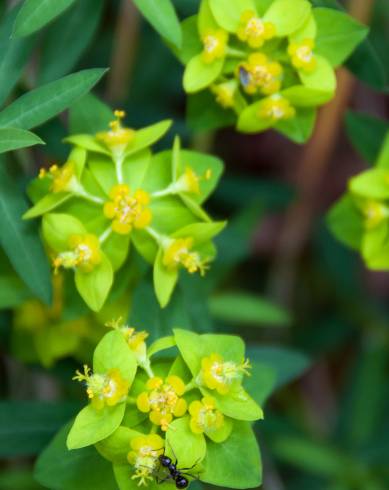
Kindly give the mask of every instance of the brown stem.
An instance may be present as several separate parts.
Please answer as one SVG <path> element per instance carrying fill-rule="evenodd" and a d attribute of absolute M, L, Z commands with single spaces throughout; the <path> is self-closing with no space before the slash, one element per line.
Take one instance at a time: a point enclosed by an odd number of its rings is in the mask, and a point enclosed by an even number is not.
<path fill-rule="evenodd" d="M 106 95 L 107 99 L 112 102 L 120 102 L 124 100 L 128 94 L 132 69 L 134 63 L 140 28 L 140 15 L 132 0 L 122 0 L 119 10 L 117 21 L 115 36 L 111 61 L 111 68 L 109 74 Z"/>
<path fill-rule="evenodd" d="M 287 212 L 283 229 L 281 231 L 275 258 L 269 280 L 269 293 L 276 299 L 285 304 L 290 303 L 293 289 L 295 282 L 297 265 L 303 249 L 307 241 L 315 214 L 315 198 L 320 192 L 320 186 L 324 173 L 334 151 L 342 125 L 344 113 L 354 90 L 355 80 L 351 74 L 342 67 L 337 73 L 338 86 L 336 95 L 333 101 L 321 109 L 313 136 L 305 148 L 297 172 L 297 184 L 298 196 Z M 349 0 L 349 11 L 356 18 L 362 22 L 367 23 L 370 19 L 375 0 Z"/>

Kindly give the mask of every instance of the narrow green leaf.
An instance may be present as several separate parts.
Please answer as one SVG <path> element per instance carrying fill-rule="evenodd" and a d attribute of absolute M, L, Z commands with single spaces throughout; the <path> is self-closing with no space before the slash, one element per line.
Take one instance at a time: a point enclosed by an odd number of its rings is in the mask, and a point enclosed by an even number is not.
<path fill-rule="evenodd" d="M 181 26 L 171 0 L 134 0 L 134 2 L 144 16 L 157 31 L 163 37 L 178 48 L 180 48 L 182 40 Z"/>
<path fill-rule="evenodd" d="M 31 132 L 22 129 L 14 128 L 0 128 L 0 153 L 4 153 L 10 151 L 22 148 L 33 146 L 39 144 L 46 144 L 38 136 Z"/>
<path fill-rule="evenodd" d="M 26 202 L 20 190 L 7 172 L 4 162 L 0 162 L 0 241 L 14 268 L 35 295 L 42 299 L 45 303 L 50 303 L 51 295 L 51 277 L 50 270 L 47 258 L 39 239 L 37 225 L 31 222 L 26 222 L 22 220 L 22 215 L 27 211 L 28 207 Z"/>
<path fill-rule="evenodd" d="M 40 29 L 43 27 L 63 12 L 75 2 L 75 0 L 26 0 L 23 5 L 16 19 L 13 34 L 16 37 L 22 37 L 27 36 Z"/>
<path fill-rule="evenodd" d="M 94 85 L 99 81 L 106 71 L 105 69 L 88 69 L 67 76 L 61 79 L 42 86 L 27 93 L 20 97 L 0 113 L 0 127 L 15 127 L 25 129 L 30 129 L 39 125 L 52 118 L 66 109 L 76 100 L 91 90 Z"/>

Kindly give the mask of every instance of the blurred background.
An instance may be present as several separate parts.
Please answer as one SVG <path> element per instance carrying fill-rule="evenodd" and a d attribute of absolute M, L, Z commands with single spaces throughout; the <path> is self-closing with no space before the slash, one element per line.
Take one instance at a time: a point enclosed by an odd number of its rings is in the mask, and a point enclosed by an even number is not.
<path fill-rule="evenodd" d="M 341 69 L 337 99 L 322 110 L 311 142 L 301 147 L 271 131 L 255 136 L 240 135 L 231 128 L 213 130 L 203 126 L 201 116 L 186 115 L 186 99 L 181 86 L 182 67 L 152 28 L 141 17 L 130 0 L 82 0 L 35 37 L 22 74 L 9 100 L 32 88 L 83 68 L 110 66 L 110 70 L 94 94 L 112 107 L 126 110 L 128 125 L 138 128 L 166 118 L 174 118 L 174 127 L 156 149 L 170 148 L 175 133 L 181 136 L 184 146 L 219 155 L 227 166 L 219 187 L 207 207 L 214 218 L 229 219 L 229 225 L 217 241 L 219 256 L 205 281 L 183 278 L 180 294 L 163 314 L 157 310 L 146 279 L 129 298 L 133 277 L 123 278 L 110 305 L 97 316 L 88 312 L 65 279 L 57 275 L 54 285 L 54 303 L 50 309 L 31 296 L 2 252 L 0 264 L 0 490 L 33 490 L 47 488 L 34 481 L 32 470 L 36 457 L 82 404 L 79 388 L 69 380 L 76 367 L 90 356 L 93 347 L 106 330 L 103 324 L 118 313 L 130 318 L 134 325 L 151 330 L 154 337 L 168 332 L 173 323 L 199 331 L 220 330 L 241 334 L 249 344 L 248 354 L 276 372 L 275 391 L 265 405 L 265 420 L 257 425 L 264 466 L 264 490 L 385 490 L 389 489 L 389 274 L 367 272 L 358 256 L 335 241 L 325 224 L 325 213 L 345 189 L 349 178 L 373 162 L 388 128 L 389 100 L 387 93 L 389 70 L 389 0 L 345 2 L 345 8 L 362 8 L 365 19 L 371 26 L 371 53 L 357 51 L 350 63 L 366 82 L 358 81 Z M 65 161 L 68 149 L 60 142 L 68 133 L 68 114 L 40 126 L 36 133 L 48 144 L 42 149 L 16 152 L 15 174 L 22 188 L 46 163 Z M 175 0 L 177 10 L 182 18 L 197 11 L 198 0 Z M 2 2 L 1 33 L 6 17 L 6 7 L 17 2 Z M 260 377 L 254 377 L 249 383 L 260 384 Z M 0 37 L 0 46 L 6 47 L 6 39 Z M 51 481 L 47 475 L 39 481 Z"/>

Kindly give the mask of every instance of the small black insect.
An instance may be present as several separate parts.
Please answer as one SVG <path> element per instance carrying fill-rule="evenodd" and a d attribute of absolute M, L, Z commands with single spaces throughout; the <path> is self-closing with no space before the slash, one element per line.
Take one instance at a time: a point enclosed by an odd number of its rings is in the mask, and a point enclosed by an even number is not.
<path fill-rule="evenodd" d="M 186 472 L 194 468 L 197 464 L 197 462 L 190 467 L 186 468 L 177 468 L 178 462 L 177 458 L 175 456 L 175 462 L 173 462 L 171 458 L 162 454 L 159 458 L 160 465 L 167 469 L 169 473 L 166 477 L 160 480 L 157 479 L 157 483 L 162 483 L 169 480 L 174 480 L 177 489 L 184 489 L 188 487 L 189 483 L 188 477 L 194 478 L 194 476 Z"/>

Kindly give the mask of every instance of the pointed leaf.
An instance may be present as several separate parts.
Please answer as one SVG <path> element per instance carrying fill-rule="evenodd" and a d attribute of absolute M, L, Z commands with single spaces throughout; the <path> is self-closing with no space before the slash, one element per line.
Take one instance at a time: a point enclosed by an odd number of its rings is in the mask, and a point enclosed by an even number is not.
<path fill-rule="evenodd" d="M 31 132 L 22 129 L 14 128 L 0 128 L 0 153 L 2 153 L 22 148 L 29 147 L 39 144 L 46 144 L 38 136 Z"/>

